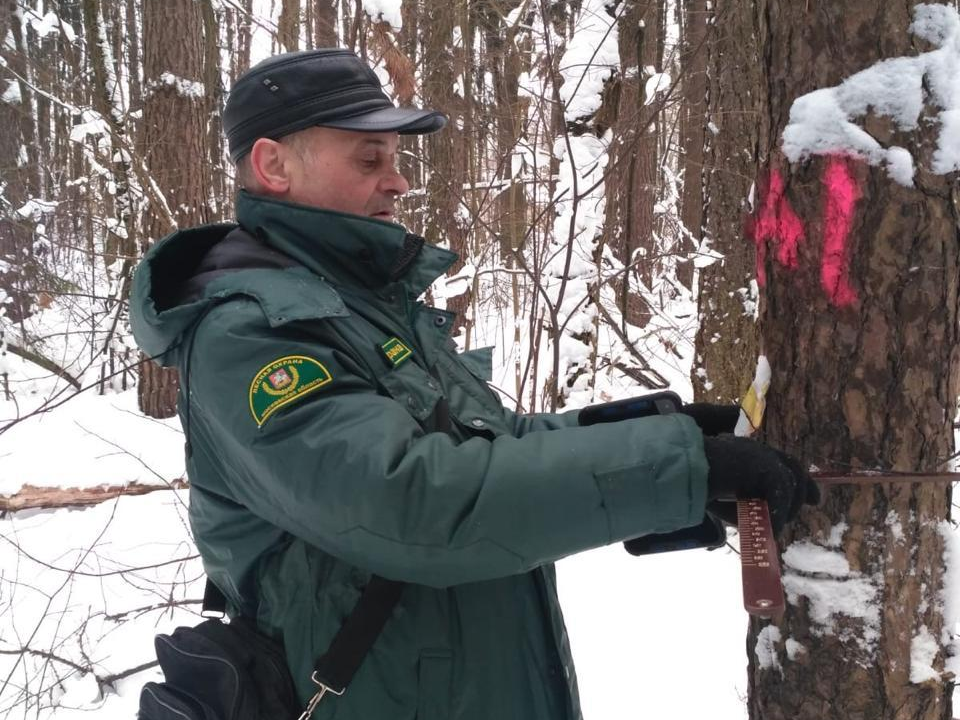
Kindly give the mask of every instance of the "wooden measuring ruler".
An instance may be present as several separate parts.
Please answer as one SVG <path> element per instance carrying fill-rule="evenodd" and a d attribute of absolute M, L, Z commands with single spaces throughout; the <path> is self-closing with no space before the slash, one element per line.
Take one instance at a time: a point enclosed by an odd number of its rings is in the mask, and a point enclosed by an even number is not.
<path fill-rule="evenodd" d="M 737 504 L 737 514 L 744 607 L 749 614 L 764 618 L 780 618 L 785 608 L 778 548 L 772 529 L 767 503 L 762 500 L 739 500 Z M 850 474 L 813 473 L 811 477 L 819 484 L 828 486 L 847 485 L 922 483 L 947 483 L 960 481 L 960 473 L 881 473 L 865 472 Z"/>
<path fill-rule="evenodd" d="M 737 504 L 737 517 L 739 540 L 743 597 L 744 607 L 749 614 L 765 618 L 780 617 L 785 608 L 777 544 L 773 534 L 767 502 L 760 500 L 739 500 Z"/>

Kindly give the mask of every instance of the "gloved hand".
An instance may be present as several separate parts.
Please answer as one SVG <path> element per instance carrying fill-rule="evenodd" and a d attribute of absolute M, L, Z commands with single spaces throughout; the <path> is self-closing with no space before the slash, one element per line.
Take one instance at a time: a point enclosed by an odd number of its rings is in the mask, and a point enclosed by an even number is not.
<path fill-rule="evenodd" d="M 714 436 L 726 433 L 733 433 L 739 417 L 740 409 L 738 405 L 727 405 L 704 403 L 693 403 L 684 405 L 678 411 L 693 418 L 705 436 Z"/>
<path fill-rule="evenodd" d="M 774 533 L 778 534 L 787 522 L 795 518 L 803 504 L 817 504 L 820 499 L 819 489 L 797 460 L 779 451 L 749 439 L 730 435 L 723 435 L 716 437 L 704 437 L 704 450 L 709 467 L 708 476 L 708 510 L 725 521 L 735 525 L 735 499 L 762 499 L 768 503 Z"/>

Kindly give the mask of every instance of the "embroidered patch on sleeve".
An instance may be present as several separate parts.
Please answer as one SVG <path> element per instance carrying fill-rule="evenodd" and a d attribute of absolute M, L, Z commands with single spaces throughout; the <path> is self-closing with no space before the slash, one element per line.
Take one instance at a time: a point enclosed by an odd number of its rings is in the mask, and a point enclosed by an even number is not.
<path fill-rule="evenodd" d="M 295 355 L 280 358 L 263 367 L 255 376 L 249 388 L 249 406 L 254 419 L 259 427 L 277 410 L 318 389 L 332 381 L 332 376 L 322 364 L 311 357 Z"/>
<path fill-rule="evenodd" d="M 395 336 L 380 346 L 382 351 L 387 359 L 395 367 L 399 365 L 406 360 L 412 355 L 412 350 Z"/>

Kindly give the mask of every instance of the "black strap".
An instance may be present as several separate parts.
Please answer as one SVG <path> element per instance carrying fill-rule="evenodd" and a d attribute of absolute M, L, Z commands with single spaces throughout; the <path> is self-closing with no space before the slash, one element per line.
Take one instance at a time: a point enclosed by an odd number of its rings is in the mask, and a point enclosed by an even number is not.
<path fill-rule="evenodd" d="M 373 575 L 356 606 L 335 636 L 327 652 L 320 658 L 315 667 L 314 682 L 324 685 L 336 694 L 341 694 L 347 687 L 379 635 L 397 603 L 405 584 Z"/>

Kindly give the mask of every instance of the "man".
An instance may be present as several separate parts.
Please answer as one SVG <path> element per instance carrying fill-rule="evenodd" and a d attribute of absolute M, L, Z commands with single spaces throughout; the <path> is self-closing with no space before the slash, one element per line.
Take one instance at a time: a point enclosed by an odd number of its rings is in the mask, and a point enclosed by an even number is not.
<path fill-rule="evenodd" d="M 188 444 L 192 528 L 208 575 L 225 594 L 233 612 L 255 618 L 261 631 L 282 641 L 301 702 L 314 695 L 310 672 L 374 575 L 405 582 L 401 597 L 345 694 L 319 703 L 315 717 L 343 720 L 556 720 L 580 718 L 575 676 L 557 598 L 552 562 L 575 552 L 648 534 L 673 532 L 704 523 L 707 502 L 748 495 L 767 498 L 779 527 L 816 493 L 806 474 L 786 457 L 745 439 L 706 438 L 690 415 L 672 415 L 581 426 L 579 413 L 518 415 L 505 409 L 486 385 L 490 355 L 457 353 L 448 335 L 452 314 L 425 306 L 416 299 L 455 259 L 394 223 L 395 202 L 409 187 L 395 167 L 399 133 L 436 132 L 446 120 L 434 111 L 394 108 L 371 70 L 347 50 L 318 50 L 273 57 L 250 70 L 233 87 L 223 119 L 240 185 L 236 224 L 181 230 L 151 249 L 134 282 L 132 323 L 142 349 L 181 371 L 180 413 Z M 722 419 L 720 430 L 731 424 L 728 411 L 699 408 L 702 423 Z"/>

